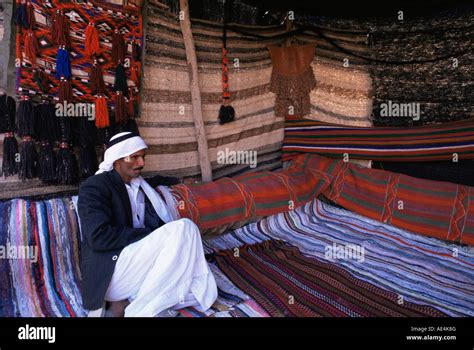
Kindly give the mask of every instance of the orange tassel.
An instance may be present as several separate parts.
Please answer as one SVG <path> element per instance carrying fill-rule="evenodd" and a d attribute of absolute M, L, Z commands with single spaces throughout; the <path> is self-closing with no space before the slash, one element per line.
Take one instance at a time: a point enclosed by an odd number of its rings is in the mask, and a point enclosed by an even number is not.
<path fill-rule="evenodd" d="M 100 50 L 99 35 L 96 27 L 94 22 L 90 22 L 87 27 L 85 31 L 85 51 L 88 56 L 96 55 L 100 55 Z"/>
<path fill-rule="evenodd" d="M 95 120 L 95 124 L 97 128 L 104 128 L 109 126 L 110 124 L 106 98 L 102 95 L 99 95 L 95 102 L 95 114 L 96 112 Z"/>
<path fill-rule="evenodd" d="M 24 37 L 25 55 L 32 64 L 35 65 L 36 59 L 39 54 L 39 46 L 35 35 L 33 31 L 29 30 L 25 33 Z"/>

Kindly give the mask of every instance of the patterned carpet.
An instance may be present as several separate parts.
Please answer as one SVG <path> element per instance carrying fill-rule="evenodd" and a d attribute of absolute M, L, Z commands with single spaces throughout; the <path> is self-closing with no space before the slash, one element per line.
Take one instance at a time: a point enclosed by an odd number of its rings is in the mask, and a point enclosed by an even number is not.
<path fill-rule="evenodd" d="M 190 307 L 180 311 L 182 317 L 261 317 L 290 315 L 305 316 L 329 315 L 338 316 L 398 316 L 407 315 L 424 316 L 429 315 L 474 316 L 474 253 L 463 247 L 412 234 L 330 206 L 315 200 L 291 212 L 274 215 L 214 239 L 205 241 L 205 246 L 219 289 L 219 300 L 204 314 Z M 5 277 L 0 285 L 0 316 L 42 317 L 46 316 L 61 317 L 85 316 L 86 312 L 82 307 L 79 289 L 80 273 L 78 266 L 80 232 L 71 198 L 57 198 L 40 201 L 13 200 L 0 203 L 0 243 L 2 247 L 14 246 L 37 247 L 37 259 L 0 259 L 0 271 Z M 363 259 L 325 259 L 326 248 L 334 244 L 364 246 Z M 237 250 L 239 258 L 234 257 L 237 247 L 245 245 Z"/>

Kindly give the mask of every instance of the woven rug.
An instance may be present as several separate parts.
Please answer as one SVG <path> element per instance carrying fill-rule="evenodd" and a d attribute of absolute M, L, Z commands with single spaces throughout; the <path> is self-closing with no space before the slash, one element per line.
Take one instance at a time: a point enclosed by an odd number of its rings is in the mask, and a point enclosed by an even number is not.
<path fill-rule="evenodd" d="M 410 302 L 398 303 L 398 295 L 357 279 L 345 270 L 333 264 L 322 262 L 311 257 L 304 256 L 298 248 L 281 241 L 268 240 L 254 245 L 245 245 L 239 248 L 237 257 L 234 249 L 218 252 L 214 257 L 219 268 L 243 291 L 251 296 L 273 317 L 291 316 L 300 317 L 398 317 L 406 316 L 413 317 L 428 316 L 435 318 L 445 315 L 432 307 L 417 305 Z"/>
<path fill-rule="evenodd" d="M 80 280 L 79 262 L 79 232 L 76 215 L 69 198 L 40 201 L 11 200 L 1 205 L 3 219 L 0 240 L 11 248 L 8 258 L 7 277 L 10 284 L 10 296 L 5 294 L 4 289 L 9 283 L 2 283 L 2 302 L 4 306 L 1 312 L 4 316 L 38 317 L 61 316 L 67 317 L 76 316 L 84 316 L 78 284 Z M 3 263 L 2 272 L 6 268 Z"/>
<path fill-rule="evenodd" d="M 409 301 L 422 305 L 430 305 L 451 316 L 474 316 L 474 252 L 468 248 L 415 234 L 367 218 L 343 209 L 337 208 L 316 199 L 292 211 L 274 215 L 205 242 L 205 250 L 209 254 L 228 249 L 235 249 L 246 244 L 250 245 L 271 239 L 283 240 L 299 248 L 302 253 L 324 262 L 334 264 L 348 271 L 356 278 L 398 294 L 400 302 Z M 340 247 L 357 247 L 363 251 L 362 260 L 359 256 L 347 257 L 327 256 L 334 246 Z"/>
<path fill-rule="evenodd" d="M 445 123 L 441 125 L 428 125 L 408 128 L 402 127 L 349 127 L 323 123 L 300 118 L 287 118 L 285 125 L 285 137 L 282 149 L 283 153 L 283 159 L 287 160 L 298 154 L 305 153 L 314 153 L 335 158 L 341 158 L 346 157 L 351 158 L 390 161 L 432 161 L 441 160 L 454 161 L 457 154 L 457 160 L 474 158 L 474 119 L 469 120 Z"/>

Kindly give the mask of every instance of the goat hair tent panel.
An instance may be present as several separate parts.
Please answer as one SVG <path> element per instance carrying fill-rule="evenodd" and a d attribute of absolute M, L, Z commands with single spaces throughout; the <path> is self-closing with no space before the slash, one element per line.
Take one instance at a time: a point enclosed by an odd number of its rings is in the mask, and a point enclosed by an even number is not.
<path fill-rule="evenodd" d="M 429 125 L 409 128 L 399 127 L 348 127 L 289 117 L 285 122 L 285 136 L 283 146 L 283 159 L 287 160 L 300 153 L 315 153 L 331 157 L 346 157 L 359 159 L 393 161 L 427 161 L 463 159 L 474 159 L 474 120 L 452 122 L 439 125 Z"/>

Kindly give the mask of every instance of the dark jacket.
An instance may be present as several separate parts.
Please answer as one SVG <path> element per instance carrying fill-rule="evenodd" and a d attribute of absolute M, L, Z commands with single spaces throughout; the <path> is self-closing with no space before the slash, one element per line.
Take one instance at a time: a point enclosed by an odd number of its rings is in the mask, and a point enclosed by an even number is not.
<path fill-rule="evenodd" d="M 79 191 L 78 208 L 82 233 L 81 256 L 81 266 L 82 278 L 81 289 L 84 307 L 89 310 L 94 310 L 101 307 L 113 274 L 116 262 L 123 248 L 145 237 L 162 223 L 152 208 L 149 201 L 145 201 L 146 213 L 145 228 L 133 228 L 132 214 L 130 200 L 124 183 L 117 171 L 113 170 L 88 178 L 81 186 Z M 146 180 L 153 188 L 159 185 L 173 185 L 180 182 L 175 178 L 157 176 Z"/>

